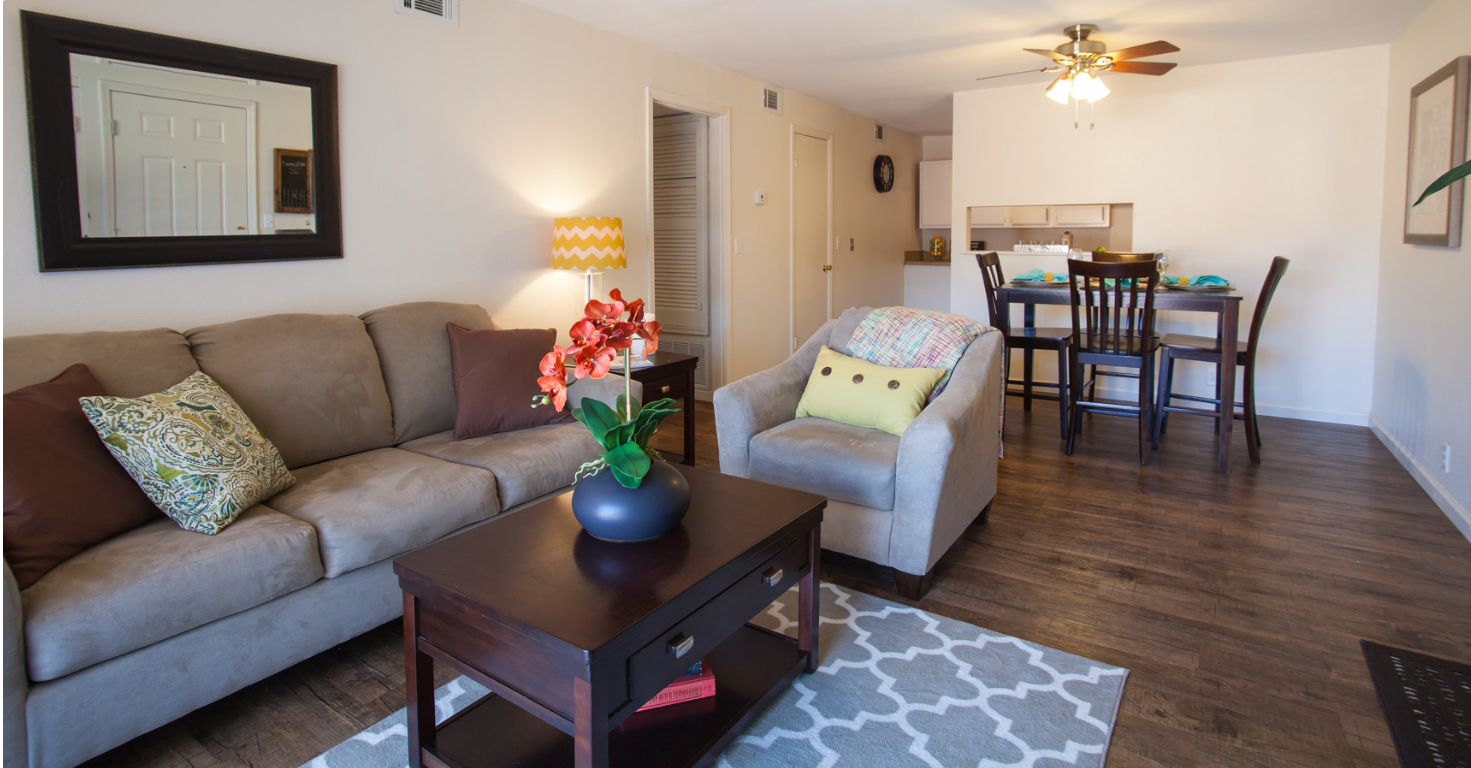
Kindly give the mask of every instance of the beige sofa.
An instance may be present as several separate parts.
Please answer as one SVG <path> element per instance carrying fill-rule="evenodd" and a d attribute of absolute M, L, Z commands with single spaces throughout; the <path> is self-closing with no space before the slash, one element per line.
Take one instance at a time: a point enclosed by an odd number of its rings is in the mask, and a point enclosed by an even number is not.
<path fill-rule="evenodd" d="M 390 566 L 395 556 L 566 489 L 579 465 L 597 456 L 597 445 L 575 421 L 455 442 L 452 435 L 455 407 L 445 322 L 473 329 L 494 327 L 488 313 L 478 306 L 424 302 L 384 308 L 361 315 L 274 315 L 177 332 L 170 330 L 52 334 L 4 339 L 4 392 L 48 380 L 76 362 L 86 363 L 111 395 L 138 396 L 163 390 L 200 369 L 218 381 L 278 448 L 297 480 L 293 487 L 249 510 L 216 537 L 187 532 L 165 517 L 87 549 L 21 592 L 6 565 L 4 605 L 4 768 L 72 766 L 402 614 L 401 594 Z M 610 400 L 621 390 L 603 382 L 580 381 L 573 393 Z"/>

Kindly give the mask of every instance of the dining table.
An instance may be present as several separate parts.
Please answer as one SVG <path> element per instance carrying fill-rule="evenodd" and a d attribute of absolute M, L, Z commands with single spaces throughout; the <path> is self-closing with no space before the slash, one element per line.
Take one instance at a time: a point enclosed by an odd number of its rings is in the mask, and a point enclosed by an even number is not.
<path fill-rule="evenodd" d="M 1243 296 L 1236 290 L 1208 292 L 1161 287 L 1154 297 L 1154 309 L 1164 310 L 1215 313 L 1217 317 L 1217 338 L 1221 354 L 1216 396 L 1224 406 L 1218 438 L 1218 472 L 1228 472 L 1234 408 L 1240 309 Z M 1024 305 L 1024 326 L 1035 327 L 1035 306 L 1040 305 L 1071 305 L 1071 298 L 1067 283 L 1052 285 L 1022 285 L 1014 281 L 997 289 L 997 308 L 1002 317 L 1010 318 L 1011 304 Z"/>

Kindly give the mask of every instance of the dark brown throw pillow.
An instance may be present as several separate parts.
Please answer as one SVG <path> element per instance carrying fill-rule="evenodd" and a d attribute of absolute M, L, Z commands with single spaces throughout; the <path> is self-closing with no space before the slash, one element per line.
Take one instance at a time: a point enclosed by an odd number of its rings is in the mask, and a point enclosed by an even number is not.
<path fill-rule="evenodd" d="M 552 329 L 470 330 L 447 322 L 456 405 L 454 437 L 458 440 L 572 420 L 569 409 L 559 413 L 550 405 L 532 408 L 532 398 L 542 392 L 537 384 L 540 360 L 553 349 L 557 333 Z"/>
<path fill-rule="evenodd" d="M 21 590 L 27 588 L 57 565 L 93 545 L 163 516 L 106 448 L 80 408 L 78 398 L 108 394 L 84 364 L 76 364 L 48 382 L 32 385 L 4 395 L 3 413 L 4 555 Z"/>

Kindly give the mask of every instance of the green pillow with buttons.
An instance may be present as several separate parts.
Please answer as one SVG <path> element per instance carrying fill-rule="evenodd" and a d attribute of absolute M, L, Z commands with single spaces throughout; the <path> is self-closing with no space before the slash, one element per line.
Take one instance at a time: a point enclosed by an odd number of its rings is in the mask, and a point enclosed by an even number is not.
<path fill-rule="evenodd" d="M 886 367 L 841 354 L 824 345 L 819 354 L 795 414 L 799 418 L 809 416 L 877 429 L 900 436 L 918 416 L 934 387 L 945 373 L 944 369 Z"/>

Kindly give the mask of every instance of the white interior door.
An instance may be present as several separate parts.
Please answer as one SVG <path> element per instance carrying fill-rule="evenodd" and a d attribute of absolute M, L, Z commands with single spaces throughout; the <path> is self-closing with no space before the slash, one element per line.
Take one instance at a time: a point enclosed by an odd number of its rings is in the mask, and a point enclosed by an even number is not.
<path fill-rule="evenodd" d="M 708 215 L 707 118 L 702 115 L 686 114 L 655 118 L 653 130 L 653 193 L 655 305 L 660 326 L 675 333 L 703 337 L 710 335 L 710 299 Z"/>
<path fill-rule="evenodd" d="M 221 235 L 250 232 L 249 199 L 250 154 L 247 138 L 247 111 L 243 108 L 113 90 L 110 94 L 110 110 L 113 122 L 112 158 L 116 236 Z"/>
<path fill-rule="evenodd" d="M 831 292 L 829 173 L 829 140 L 794 132 L 793 139 L 794 160 L 792 190 L 792 318 L 793 350 L 807 339 L 830 318 Z"/>

